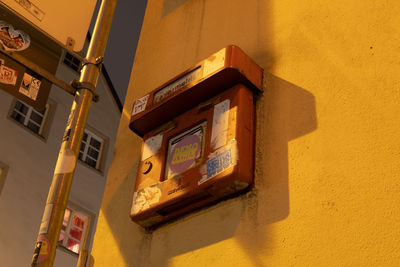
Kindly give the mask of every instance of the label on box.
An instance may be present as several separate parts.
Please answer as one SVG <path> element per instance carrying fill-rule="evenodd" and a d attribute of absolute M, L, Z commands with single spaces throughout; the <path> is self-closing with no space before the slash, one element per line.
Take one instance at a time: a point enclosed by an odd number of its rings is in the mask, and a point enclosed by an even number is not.
<path fill-rule="evenodd" d="M 168 147 L 168 156 L 166 170 L 166 180 L 189 169 L 195 165 L 197 159 L 201 157 L 202 147 L 202 141 L 204 137 L 204 128 L 206 124 L 202 123 L 183 133 L 171 139 L 170 139 Z"/>
<path fill-rule="evenodd" d="M 147 95 L 141 98 L 136 100 L 132 111 L 132 115 L 134 115 L 143 111 L 144 111 L 149 97 L 149 95 Z"/>
<path fill-rule="evenodd" d="M 187 74 L 161 89 L 154 94 L 154 104 L 155 104 L 165 99 L 169 96 L 187 85 L 201 77 L 201 69 L 202 68 L 198 67 Z"/>
<path fill-rule="evenodd" d="M 229 149 L 225 151 L 208 160 L 206 164 L 207 174 L 207 178 L 210 178 L 220 173 L 230 166 L 232 163 L 231 153 L 231 149 Z"/>
<path fill-rule="evenodd" d="M 230 101 L 231 100 L 227 99 L 219 103 L 214 106 L 214 110 L 212 126 L 211 145 L 212 149 L 217 149 L 225 145 L 226 145 L 227 137 L 228 125 L 229 117 Z"/>
<path fill-rule="evenodd" d="M 154 136 L 146 140 L 144 143 L 142 154 L 142 161 L 147 159 L 154 155 L 158 152 L 161 147 L 163 138 L 163 135 L 159 134 L 159 135 Z"/>

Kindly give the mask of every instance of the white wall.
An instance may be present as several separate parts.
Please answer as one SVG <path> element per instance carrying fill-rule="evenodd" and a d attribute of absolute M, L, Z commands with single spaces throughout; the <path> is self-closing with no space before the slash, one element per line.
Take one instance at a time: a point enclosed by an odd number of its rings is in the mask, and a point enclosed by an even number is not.
<path fill-rule="evenodd" d="M 3 189 L 0 193 L 0 267 L 30 266 L 32 256 L 46 200 L 66 123 L 74 97 L 53 85 L 49 98 L 56 103 L 54 116 L 46 140 L 39 138 L 8 117 L 9 111 L 13 101 L 13 97 L 0 90 L 0 162 L 10 166 Z M 120 113 L 107 86 L 104 77 L 100 76 L 96 91 L 100 96 L 100 102 L 92 104 L 88 120 L 88 125 L 106 137 L 108 141 L 107 149 L 103 155 L 105 159 L 104 169 L 100 172 L 89 167 L 78 161 L 69 200 L 96 215 L 97 217 L 100 206 L 108 168 L 113 156 L 113 148 L 120 117 Z M 77 256 L 57 248 L 55 267 L 76 266 Z M 65 81 L 69 81 L 75 78 L 77 74 L 61 63 L 55 75 Z M 95 227 L 97 218 L 93 218 L 92 231 L 92 237 Z"/>

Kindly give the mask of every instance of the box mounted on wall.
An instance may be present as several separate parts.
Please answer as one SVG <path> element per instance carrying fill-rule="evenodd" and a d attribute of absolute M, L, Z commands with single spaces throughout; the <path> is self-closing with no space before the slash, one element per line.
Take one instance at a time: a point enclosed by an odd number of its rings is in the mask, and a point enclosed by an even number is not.
<path fill-rule="evenodd" d="M 138 169 L 131 212 L 131 219 L 146 228 L 166 221 L 245 189 L 253 183 L 254 171 L 255 123 L 255 110 L 253 94 L 261 92 L 263 70 L 236 46 L 228 46 L 134 102 L 130 124 L 131 130 L 143 138 L 142 154 Z"/>

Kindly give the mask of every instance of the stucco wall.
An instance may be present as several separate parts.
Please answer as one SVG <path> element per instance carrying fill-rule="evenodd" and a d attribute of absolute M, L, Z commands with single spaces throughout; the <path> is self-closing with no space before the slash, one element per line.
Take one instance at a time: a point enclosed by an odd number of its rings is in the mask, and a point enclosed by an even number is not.
<path fill-rule="evenodd" d="M 400 214 L 398 210 L 400 179 L 399 99 L 400 25 L 400 4 L 393 1 L 349 0 L 326 1 L 262 0 L 208 0 L 166 1 L 150 0 L 148 4 L 118 134 L 114 159 L 109 172 L 92 253 L 91 263 L 96 266 L 395 266 L 399 263 L 400 253 L 396 248 L 399 238 Z M 134 100 L 167 80 L 228 44 L 236 44 L 265 69 L 264 92 L 257 102 L 257 142 L 255 188 L 249 193 L 196 213 L 149 233 L 129 220 L 129 214 L 141 141 L 127 128 Z"/>

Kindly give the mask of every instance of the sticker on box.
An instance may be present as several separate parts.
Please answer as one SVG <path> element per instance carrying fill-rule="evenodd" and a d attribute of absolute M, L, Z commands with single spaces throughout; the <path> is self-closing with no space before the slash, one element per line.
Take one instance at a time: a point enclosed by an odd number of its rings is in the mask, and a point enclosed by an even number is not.
<path fill-rule="evenodd" d="M 217 149 L 225 145 L 226 145 L 228 128 L 229 117 L 230 101 L 231 100 L 227 99 L 215 105 L 214 108 L 212 128 L 211 142 L 211 146 L 213 149 Z"/>
<path fill-rule="evenodd" d="M 196 160 L 201 157 L 202 149 L 202 140 L 204 136 L 204 131 L 205 123 L 202 123 L 183 133 L 171 139 L 170 140 L 168 146 L 168 156 L 166 170 L 166 180 L 189 169 L 196 165 Z"/>
<path fill-rule="evenodd" d="M 154 155 L 158 152 L 161 147 L 163 138 L 163 137 L 164 136 L 159 134 L 148 139 L 144 142 L 142 156 L 142 161 L 147 159 Z"/>
<path fill-rule="evenodd" d="M 172 171 L 176 173 L 180 173 L 184 171 L 194 164 L 195 160 L 199 157 L 200 153 L 201 145 L 201 140 L 198 136 L 194 135 L 188 135 L 183 138 L 174 148 L 171 153 L 169 165 Z"/>
<path fill-rule="evenodd" d="M 132 111 L 132 115 L 138 114 L 139 113 L 145 110 L 146 106 L 149 96 L 150 95 L 147 95 L 141 98 L 136 100 Z"/>
<path fill-rule="evenodd" d="M 220 173 L 231 165 L 232 161 L 231 156 L 231 150 L 229 149 L 211 159 L 207 161 L 206 166 L 207 174 L 207 178 L 210 178 Z"/>
<path fill-rule="evenodd" d="M 141 211 L 148 209 L 152 205 L 159 202 L 161 197 L 161 194 L 162 184 L 159 184 L 141 189 L 136 192 L 134 192 L 133 198 L 133 202 L 131 212 L 133 214 L 135 214 Z"/>
<path fill-rule="evenodd" d="M 208 155 L 208 159 L 206 163 L 200 167 L 200 173 L 203 177 L 198 181 L 198 185 L 199 185 L 207 181 L 226 170 L 236 165 L 238 161 L 239 157 L 239 153 L 236 139 L 232 139 L 227 145 Z"/>

